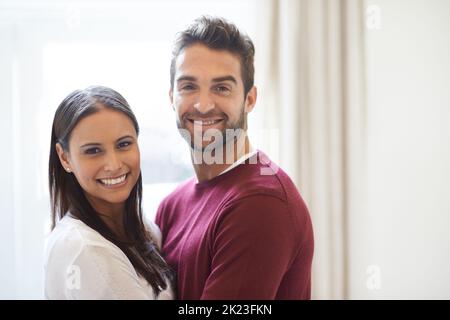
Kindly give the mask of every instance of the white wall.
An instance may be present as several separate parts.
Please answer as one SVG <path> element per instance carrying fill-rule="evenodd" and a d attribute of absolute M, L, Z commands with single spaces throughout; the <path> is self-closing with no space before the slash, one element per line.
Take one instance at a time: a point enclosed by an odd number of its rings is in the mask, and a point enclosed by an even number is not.
<path fill-rule="evenodd" d="M 351 223 L 350 234 L 350 278 L 349 297 L 358 299 L 375 298 L 400 299 L 441 298 L 450 299 L 450 190 L 450 0 L 379 0 L 366 1 L 366 5 L 376 5 L 381 15 L 379 28 L 372 22 L 366 30 L 367 94 L 367 209 L 349 219 L 360 223 Z M 374 13 L 373 9 L 368 13 L 370 19 Z"/>

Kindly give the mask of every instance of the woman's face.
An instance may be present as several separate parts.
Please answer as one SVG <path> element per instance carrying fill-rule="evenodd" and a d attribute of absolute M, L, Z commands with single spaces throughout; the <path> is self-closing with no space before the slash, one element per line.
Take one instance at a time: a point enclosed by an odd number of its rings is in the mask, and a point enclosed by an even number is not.
<path fill-rule="evenodd" d="M 75 176 L 91 204 L 98 212 L 107 214 L 117 210 L 123 210 L 125 203 L 137 181 L 140 174 L 140 154 L 137 141 L 137 134 L 131 119 L 122 112 L 103 107 L 100 107 L 99 111 L 80 120 L 71 133 L 69 143 L 69 153 L 63 153 L 61 146 L 57 145 L 57 149 L 61 162 L 65 169 L 69 169 Z"/>

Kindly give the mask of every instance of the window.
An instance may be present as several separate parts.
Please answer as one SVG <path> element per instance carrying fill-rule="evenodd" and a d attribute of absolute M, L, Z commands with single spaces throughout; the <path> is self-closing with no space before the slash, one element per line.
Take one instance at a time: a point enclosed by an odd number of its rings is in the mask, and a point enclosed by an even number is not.
<path fill-rule="evenodd" d="M 50 131 L 54 112 L 64 97 L 73 90 L 95 84 L 110 86 L 126 98 L 135 112 L 141 127 L 140 142 L 144 188 L 144 210 L 152 218 L 160 201 L 177 184 L 193 174 L 186 145 L 178 135 L 172 110 L 168 99 L 171 44 L 175 34 L 201 14 L 220 15 L 236 23 L 251 36 L 256 28 L 255 12 L 257 1 L 109 1 L 43 1 L 19 0 L 0 2 L 0 103 L 2 114 L 0 130 L 5 142 L 0 163 L 4 171 L 0 188 L 1 199 L 0 252 L 2 259 L 0 298 L 43 298 L 43 260 L 44 236 L 49 220 L 49 203 L 47 169 Z"/>

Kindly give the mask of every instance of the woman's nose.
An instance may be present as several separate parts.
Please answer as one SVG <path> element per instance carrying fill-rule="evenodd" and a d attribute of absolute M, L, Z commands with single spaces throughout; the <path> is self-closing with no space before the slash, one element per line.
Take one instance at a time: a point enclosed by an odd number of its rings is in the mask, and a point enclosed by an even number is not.
<path fill-rule="evenodd" d="M 106 158 L 106 162 L 104 168 L 105 171 L 112 171 L 110 172 L 116 171 L 122 168 L 122 162 L 119 156 L 116 152 L 110 152 Z"/>

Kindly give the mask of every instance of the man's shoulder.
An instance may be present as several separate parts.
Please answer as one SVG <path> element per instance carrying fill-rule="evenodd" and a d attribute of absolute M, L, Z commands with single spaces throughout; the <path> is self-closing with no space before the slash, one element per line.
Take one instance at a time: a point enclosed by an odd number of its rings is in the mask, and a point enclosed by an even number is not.
<path fill-rule="evenodd" d="M 246 197 L 255 195 L 275 197 L 283 201 L 288 201 L 288 193 L 293 191 L 298 192 L 294 184 L 286 172 L 273 161 L 264 153 L 262 151 L 258 151 L 254 158 L 244 164 L 241 171 L 235 175 L 236 190 L 240 197 Z"/>
<path fill-rule="evenodd" d="M 205 183 L 198 184 L 196 178 L 193 177 L 181 183 L 169 194 L 164 198 L 160 205 L 160 210 L 163 206 L 166 208 L 195 199 L 198 201 L 205 197 L 211 200 L 215 199 L 222 203 L 241 199 L 252 196 L 277 198 L 282 201 L 287 202 L 290 198 L 289 193 L 298 193 L 297 189 L 288 175 L 273 161 L 263 152 L 258 150 L 256 154 L 248 159 L 243 163 L 229 171 Z"/>

